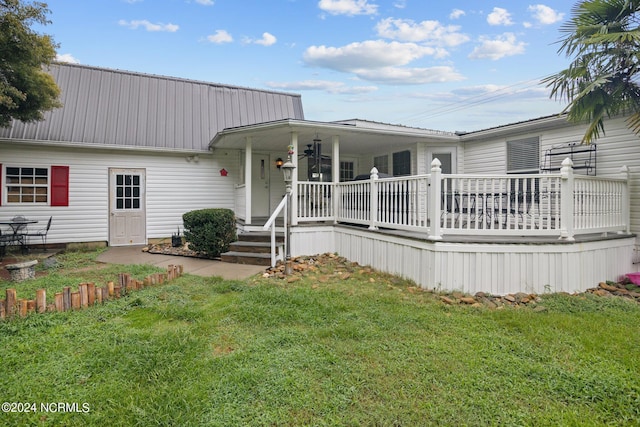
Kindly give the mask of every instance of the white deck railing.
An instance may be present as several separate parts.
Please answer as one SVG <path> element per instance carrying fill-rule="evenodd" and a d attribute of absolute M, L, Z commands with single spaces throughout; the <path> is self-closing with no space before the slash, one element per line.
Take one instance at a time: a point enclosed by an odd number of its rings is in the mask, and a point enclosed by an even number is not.
<path fill-rule="evenodd" d="M 278 254 L 276 248 L 276 221 L 281 212 L 283 214 L 284 222 L 284 227 L 285 243 L 284 248 L 287 252 L 290 244 L 287 231 L 290 226 L 288 223 L 288 202 L 289 198 L 286 194 L 263 227 L 264 230 L 270 230 L 270 240 L 271 244 L 270 248 L 271 260 L 271 266 L 275 268 Z M 284 260 L 284 254 L 280 251 L 280 259 Z"/>
<path fill-rule="evenodd" d="M 424 232 L 433 239 L 441 239 L 443 235 L 550 236 L 571 240 L 578 234 L 629 231 L 629 191 L 628 170 L 623 167 L 620 178 L 609 178 L 574 176 L 571 160 L 566 159 L 559 174 L 500 175 L 496 176 L 459 174 L 451 175 L 441 174 L 439 161 L 435 158 L 430 175 L 378 179 L 375 167 L 369 180 L 339 183 L 298 182 L 298 199 L 297 222 L 330 221 L 367 225 L 371 229 L 383 228 Z"/>
<path fill-rule="evenodd" d="M 333 184 L 326 182 L 303 182 L 298 184 L 298 189 L 297 193 L 298 201 L 298 221 L 325 221 L 334 219 L 334 210 L 331 204 L 332 196 Z"/>

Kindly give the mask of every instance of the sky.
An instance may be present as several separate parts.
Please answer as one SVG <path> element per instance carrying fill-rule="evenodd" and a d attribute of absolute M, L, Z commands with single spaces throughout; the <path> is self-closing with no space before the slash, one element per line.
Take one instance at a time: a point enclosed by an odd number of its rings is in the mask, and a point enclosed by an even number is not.
<path fill-rule="evenodd" d="M 540 80 L 567 67 L 571 59 L 559 53 L 560 28 L 570 17 L 575 1 L 548 0 L 518 1 L 492 0 L 228 0 L 43 0 L 48 4 L 50 24 L 35 30 L 51 35 L 58 46 L 58 60 L 94 66 L 262 89 L 301 94 L 306 120 L 330 121 L 354 118 L 445 131 L 473 131 L 560 113 L 566 104 L 553 98 Z"/>

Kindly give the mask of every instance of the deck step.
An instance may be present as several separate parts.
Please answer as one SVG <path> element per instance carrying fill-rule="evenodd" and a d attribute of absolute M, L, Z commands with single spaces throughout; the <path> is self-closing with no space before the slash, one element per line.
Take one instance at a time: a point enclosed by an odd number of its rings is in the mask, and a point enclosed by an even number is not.
<path fill-rule="evenodd" d="M 254 253 L 242 252 L 230 251 L 225 253 L 221 254 L 221 261 L 230 263 L 255 265 L 270 266 L 271 264 L 271 255 L 268 253 Z"/>
<path fill-rule="evenodd" d="M 238 240 L 230 244 L 229 251 L 225 253 L 221 254 L 221 260 L 225 262 L 243 264 L 260 265 L 271 266 L 271 232 L 245 232 L 238 235 Z M 284 233 L 276 233 L 276 251 L 279 252 L 284 242 Z"/>
<path fill-rule="evenodd" d="M 229 250 L 235 252 L 258 253 L 271 253 L 271 242 L 251 241 L 237 241 L 230 244 Z M 276 244 L 276 252 L 278 249 L 279 244 Z"/>
<path fill-rule="evenodd" d="M 271 242 L 271 233 L 267 231 L 264 232 L 244 232 L 237 235 L 238 241 L 249 242 Z M 284 233 L 276 233 L 276 241 L 281 243 L 284 242 Z"/>

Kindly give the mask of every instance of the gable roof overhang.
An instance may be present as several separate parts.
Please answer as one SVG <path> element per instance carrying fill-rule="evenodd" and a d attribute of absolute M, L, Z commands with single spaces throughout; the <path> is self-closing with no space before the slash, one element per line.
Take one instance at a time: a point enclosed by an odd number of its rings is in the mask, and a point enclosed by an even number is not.
<path fill-rule="evenodd" d="M 502 137 L 509 137 L 510 135 L 534 132 L 538 132 L 551 129 L 559 129 L 557 128 L 576 126 L 567 120 L 567 114 L 555 114 L 538 118 L 491 128 L 459 134 L 462 142 L 473 142 Z"/>
<path fill-rule="evenodd" d="M 245 126 L 225 129 L 217 134 L 210 143 L 210 149 L 245 149 L 247 138 L 251 138 L 254 150 L 275 151 L 285 151 L 290 143 L 292 133 L 297 133 L 299 151 L 316 138 L 329 145 L 335 135 L 339 138 L 341 155 L 358 155 L 369 152 L 380 152 L 395 146 L 401 147 L 418 142 L 427 142 L 447 145 L 459 143 L 459 136 L 452 133 L 376 123 L 357 120 L 334 122 L 324 122 L 291 119 L 287 119 Z"/>

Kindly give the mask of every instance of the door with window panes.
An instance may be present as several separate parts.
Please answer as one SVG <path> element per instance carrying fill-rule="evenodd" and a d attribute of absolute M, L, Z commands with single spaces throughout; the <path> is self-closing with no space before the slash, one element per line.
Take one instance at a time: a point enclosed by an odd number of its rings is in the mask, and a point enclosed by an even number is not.
<path fill-rule="evenodd" d="M 109 245 L 116 246 L 146 244 L 146 219 L 145 196 L 145 169 L 110 169 L 109 186 L 110 190 L 109 199 L 110 210 L 109 215 Z"/>

